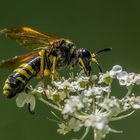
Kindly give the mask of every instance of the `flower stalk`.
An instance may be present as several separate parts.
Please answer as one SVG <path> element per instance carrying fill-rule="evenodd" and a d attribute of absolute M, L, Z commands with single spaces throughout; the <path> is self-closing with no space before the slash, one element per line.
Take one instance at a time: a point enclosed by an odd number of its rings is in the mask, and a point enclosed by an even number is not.
<path fill-rule="evenodd" d="M 59 111 L 62 111 L 62 109 L 53 104 L 52 104 L 44 99 L 42 98 L 39 99 L 39 100 L 49 106 Z"/>

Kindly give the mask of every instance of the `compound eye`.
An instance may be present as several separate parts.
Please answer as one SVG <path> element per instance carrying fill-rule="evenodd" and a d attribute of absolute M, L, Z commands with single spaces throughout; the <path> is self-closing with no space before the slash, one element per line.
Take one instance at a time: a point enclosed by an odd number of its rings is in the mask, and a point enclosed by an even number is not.
<path fill-rule="evenodd" d="M 91 55 L 90 52 L 86 50 L 83 50 L 82 53 L 82 57 L 89 57 L 90 59 Z"/>

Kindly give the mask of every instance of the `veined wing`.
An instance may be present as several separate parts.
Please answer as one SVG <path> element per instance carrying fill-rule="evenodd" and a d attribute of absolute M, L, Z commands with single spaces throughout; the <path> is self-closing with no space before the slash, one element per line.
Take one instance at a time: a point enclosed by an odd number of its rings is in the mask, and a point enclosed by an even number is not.
<path fill-rule="evenodd" d="M 0 63 L 0 69 L 3 68 L 14 68 L 18 66 L 22 63 L 26 62 L 33 58 L 33 57 L 38 56 L 38 52 L 31 52 L 20 56 L 16 56 L 12 58 L 4 60 L 3 59 Z"/>
<path fill-rule="evenodd" d="M 50 35 L 42 33 L 33 29 L 26 27 L 16 27 L 18 28 L 5 29 L 1 30 L 0 33 L 3 33 L 9 38 L 17 41 L 20 45 L 30 49 L 34 49 L 42 47 L 46 47 L 47 48 L 51 47 L 50 43 L 55 41 L 59 39 Z"/>

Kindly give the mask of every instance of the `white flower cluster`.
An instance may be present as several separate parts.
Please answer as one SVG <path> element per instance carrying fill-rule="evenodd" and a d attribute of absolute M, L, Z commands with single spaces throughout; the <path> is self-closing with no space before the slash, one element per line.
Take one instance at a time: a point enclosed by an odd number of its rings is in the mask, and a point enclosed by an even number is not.
<path fill-rule="evenodd" d="M 99 80 L 100 78 L 99 83 L 105 82 L 106 78 L 107 77 L 111 77 L 109 78 L 115 79 L 115 78 L 119 81 L 120 85 L 124 86 L 128 86 L 127 87 L 131 85 L 137 84 L 138 86 L 140 83 L 140 74 L 136 74 L 132 72 L 128 73 L 125 71 L 123 71 L 121 66 L 117 65 L 115 65 L 110 71 L 104 74 L 101 74 L 99 78 Z"/>
<path fill-rule="evenodd" d="M 85 127 L 85 132 L 80 140 L 84 139 L 88 133 L 90 129 L 94 129 L 94 140 L 100 140 L 106 137 L 109 132 L 121 132 L 110 128 L 109 123 L 113 121 L 119 120 L 129 116 L 133 113 L 133 111 L 128 114 L 124 114 L 124 112 L 131 110 L 140 109 L 140 96 L 135 96 L 132 91 L 135 85 L 140 85 L 140 74 L 132 73 L 128 73 L 122 70 L 122 66 L 116 65 L 111 70 L 104 73 L 100 73 L 99 76 L 93 75 L 87 77 L 80 74 L 76 76 L 72 76 L 68 79 L 62 78 L 56 81 L 52 81 L 52 85 L 49 85 L 47 89 L 42 89 L 41 87 L 37 86 L 39 88 L 31 89 L 30 94 L 26 94 L 24 93 L 20 94 L 17 98 L 17 103 L 18 107 L 22 107 L 26 103 L 30 103 L 32 111 L 35 106 L 35 99 L 37 99 L 56 109 L 61 112 L 62 118 L 60 119 L 55 113 L 55 117 L 60 120 L 58 120 L 59 124 L 58 132 L 61 134 L 65 134 L 73 130 L 75 132 L 79 131 L 83 127 Z M 123 94 L 125 95 L 120 99 L 112 95 L 111 94 L 111 88 L 112 82 L 116 79 L 121 86 L 125 86 L 128 92 Z M 48 98 L 46 101 L 46 97 Z"/>

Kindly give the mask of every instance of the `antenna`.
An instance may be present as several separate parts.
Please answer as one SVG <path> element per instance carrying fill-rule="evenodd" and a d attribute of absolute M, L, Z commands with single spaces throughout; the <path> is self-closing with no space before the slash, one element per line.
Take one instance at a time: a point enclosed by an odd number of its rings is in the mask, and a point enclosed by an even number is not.
<path fill-rule="evenodd" d="M 95 53 L 96 54 L 98 54 L 102 52 L 111 51 L 113 49 L 111 48 L 106 48 L 104 49 L 103 49 Z"/>
<path fill-rule="evenodd" d="M 95 62 L 97 65 L 101 73 L 103 72 L 98 62 L 97 63 L 97 59 Z"/>
<path fill-rule="evenodd" d="M 103 49 L 97 52 L 92 54 L 91 56 L 92 56 L 91 60 L 94 64 L 95 62 L 98 67 L 101 73 L 102 73 L 102 70 L 99 63 L 98 62 L 95 57 L 96 57 L 96 55 L 102 52 L 111 51 L 113 49 L 111 48 L 107 48 Z"/>

